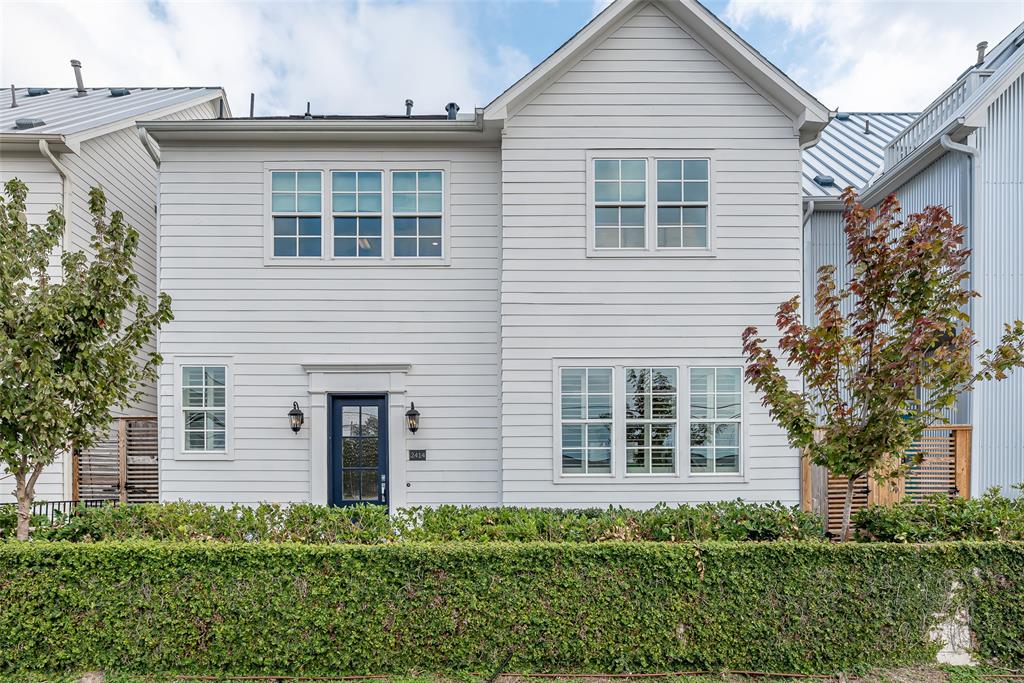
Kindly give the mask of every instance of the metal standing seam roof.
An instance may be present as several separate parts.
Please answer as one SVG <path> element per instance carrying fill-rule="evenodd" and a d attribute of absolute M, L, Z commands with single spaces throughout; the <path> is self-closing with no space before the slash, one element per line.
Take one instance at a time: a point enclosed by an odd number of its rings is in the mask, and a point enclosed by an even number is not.
<path fill-rule="evenodd" d="M 804 197 L 838 197 L 848 185 L 860 190 L 865 187 L 883 164 L 886 145 L 919 115 L 915 113 L 880 113 L 853 112 L 843 113 L 832 119 L 824 130 L 818 143 L 802 152 L 802 184 Z M 817 175 L 834 177 L 833 186 L 822 186 L 814 181 Z"/>
<path fill-rule="evenodd" d="M 185 106 L 191 101 L 224 95 L 220 87 L 193 87 L 153 88 L 128 88 L 130 94 L 114 98 L 109 88 L 87 88 L 87 94 L 78 98 L 76 88 L 47 88 L 49 94 L 30 96 L 28 88 L 15 89 L 16 107 L 11 108 L 11 92 L 9 88 L 0 91 L 0 133 L 31 136 L 44 134 L 57 135 L 71 135 L 128 119 L 137 119 L 148 113 L 176 106 Z M 43 119 L 44 125 L 23 129 L 16 128 L 15 122 L 20 119 Z"/>

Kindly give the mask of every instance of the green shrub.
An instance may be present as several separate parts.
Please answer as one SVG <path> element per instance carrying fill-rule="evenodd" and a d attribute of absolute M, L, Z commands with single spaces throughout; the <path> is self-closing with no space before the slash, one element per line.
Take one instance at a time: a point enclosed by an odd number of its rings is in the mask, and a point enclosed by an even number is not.
<path fill-rule="evenodd" d="M 0 504 L 0 542 L 15 538 L 17 525 L 17 506 L 14 504 Z M 44 516 L 34 514 L 29 523 L 34 527 L 42 527 L 50 524 L 49 520 Z"/>
<path fill-rule="evenodd" d="M 183 541 L 206 540 L 232 542 L 370 543 L 382 543 L 393 539 L 393 526 L 386 509 L 378 506 L 329 507 L 306 504 L 282 505 L 262 504 L 255 506 L 235 505 L 228 507 L 183 502 L 161 504 L 113 505 L 91 508 L 79 507 L 68 519 L 34 529 L 33 539 L 84 541 L 144 539 L 163 541 Z"/>
<path fill-rule="evenodd" d="M 938 646 L 928 638 L 941 613 L 960 606 L 949 602 L 950 587 L 960 581 L 982 654 L 1013 667 L 1024 663 L 1024 546 L 1017 544 L 945 544 L 929 545 L 793 543 L 499 543 L 336 545 L 117 542 L 90 544 L 35 542 L 0 546 L 0 672 L 108 669 L 144 673 L 321 675 L 429 671 L 493 672 L 503 665 L 508 670 L 605 672 L 727 668 L 819 672 L 920 664 L 933 659 Z"/>
<path fill-rule="evenodd" d="M 403 536 L 410 540 L 435 541 L 559 541 L 579 542 L 616 540 L 633 541 L 722 541 L 819 540 L 824 538 L 822 522 L 819 517 L 778 503 L 756 504 L 738 500 L 671 507 L 664 504 L 640 511 L 623 508 L 596 509 L 484 508 L 444 506 L 411 510 L 405 513 L 407 520 Z"/>
<path fill-rule="evenodd" d="M 409 508 L 389 518 L 386 508 L 375 506 L 335 508 L 305 504 L 218 507 L 189 502 L 79 508 L 69 519 L 37 526 L 32 537 L 38 540 L 98 541 L 135 539 L 169 541 L 208 540 L 225 541 L 377 544 L 394 541 L 571 541 L 648 540 L 657 541 L 754 540 L 823 540 L 821 519 L 780 504 L 756 504 L 732 501 L 675 507 L 661 505 L 642 512 L 621 508 L 572 510 L 529 508 L 475 508 L 471 507 Z"/>
<path fill-rule="evenodd" d="M 966 499 L 938 494 L 921 503 L 914 503 L 907 499 L 891 507 L 869 506 L 857 512 L 853 518 L 857 528 L 856 539 L 863 541 L 874 540 L 911 543 L 965 540 L 973 541 L 1024 540 L 1024 497 L 1012 499 L 1001 495 L 997 487 L 978 498 Z"/>

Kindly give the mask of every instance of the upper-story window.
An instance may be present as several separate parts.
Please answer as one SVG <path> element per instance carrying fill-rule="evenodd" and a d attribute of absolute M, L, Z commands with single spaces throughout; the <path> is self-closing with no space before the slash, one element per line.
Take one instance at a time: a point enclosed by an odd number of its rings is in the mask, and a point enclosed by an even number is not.
<path fill-rule="evenodd" d="M 443 252 L 442 239 L 443 225 L 443 187 L 441 171 L 393 171 L 392 176 L 392 208 L 394 224 L 394 257 L 441 257 Z"/>
<path fill-rule="evenodd" d="M 318 171 L 274 171 L 271 175 L 271 211 L 273 227 L 273 256 L 278 257 L 320 257 L 322 249 L 322 174 Z"/>
<path fill-rule="evenodd" d="M 685 153 L 680 150 L 648 151 L 602 151 L 588 153 L 588 218 L 587 254 L 592 256 L 710 256 L 713 252 L 713 227 L 714 161 L 711 154 Z"/>
<path fill-rule="evenodd" d="M 382 173 L 378 171 L 333 171 L 332 179 L 333 256 L 338 257 L 382 257 L 382 221 L 383 213 L 382 190 Z"/>
<path fill-rule="evenodd" d="M 646 170 L 646 159 L 594 159 L 595 245 L 597 249 L 644 248 L 646 244 L 646 234 L 645 223 L 647 187 Z"/>
<path fill-rule="evenodd" d="M 346 161 L 310 163 L 298 168 L 276 168 L 274 163 L 265 164 L 267 200 L 265 204 L 264 263 L 268 265 L 309 266 L 367 266 L 398 263 L 427 266 L 450 264 L 448 222 L 450 162 L 425 163 L 375 161 L 368 163 Z"/>
<path fill-rule="evenodd" d="M 709 164 L 708 159 L 657 159 L 657 247 L 662 248 L 708 248 Z"/>

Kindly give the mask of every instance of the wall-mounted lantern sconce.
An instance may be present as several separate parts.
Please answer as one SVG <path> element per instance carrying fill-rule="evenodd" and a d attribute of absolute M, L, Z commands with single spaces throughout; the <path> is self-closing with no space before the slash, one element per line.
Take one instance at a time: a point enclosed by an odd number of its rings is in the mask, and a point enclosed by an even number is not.
<path fill-rule="evenodd" d="M 298 433 L 304 422 L 304 414 L 298 406 L 297 402 L 293 402 L 293 406 L 288 415 L 291 428 L 293 432 Z"/>
<path fill-rule="evenodd" d="M 405 413 L 408 428 L 411 433 L 415 433 L 419 427 L 420 412 L 415 408 L 415 404 L 411 402 L 410 409 Z"/>

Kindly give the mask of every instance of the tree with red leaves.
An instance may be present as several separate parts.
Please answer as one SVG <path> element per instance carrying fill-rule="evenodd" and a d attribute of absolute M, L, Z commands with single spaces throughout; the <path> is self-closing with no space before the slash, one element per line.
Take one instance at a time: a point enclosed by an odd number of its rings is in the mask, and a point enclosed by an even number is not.
<path fill-rule="evenodd" d="M 934 205 L 903 220 L 898 200 L 892 194 L 876 208 L 863 207 L 851 187 L 843 193 L 845 229 L 852 273 L 849 283 L 839 289 L 832 264 L 819 268 L 814 303 L 818 323 L 810 327 L 801 321 L 798 296 L 779 305 L 776 324 L 780 333 L 779 348 L 787 364 L 802 376 L 804 390 L 791 389 L 781 365 L 755 327 L 747 327 L 742 336 L 747 361 L 746 379 L 761 393 L 772 417 L 787 431 L 791 446 L 807 451 L 811 462 L 848 478 L 841 537 L 847 539 L 854 480 L 869 473 L 881 481 L 901 476 L 915 463 L 914 458 L 889 458 L 888 454 L 904 454 L 925 429 L 941 421 L 942 411 L 953 406 L 958 396 L 982 380 L 1001 380 L 1015 368 L 1024 367 L 1024 321 L 1007 324 L 1000 344 L 971 358 L 977 339 L 969 326 L 968 303 L 979 294 L 968 287 L 970 250 L 965 247 L 965 226 L 955 223 L 947 209 Z"/>

